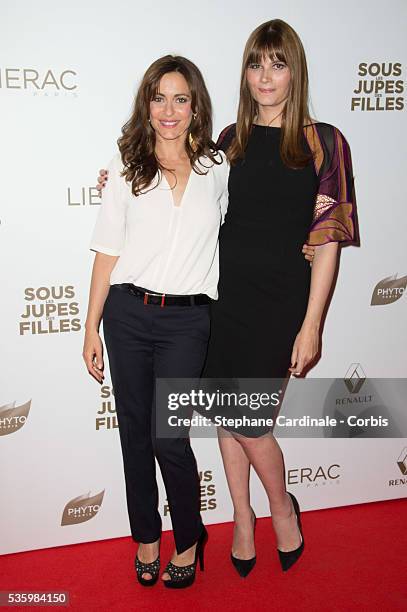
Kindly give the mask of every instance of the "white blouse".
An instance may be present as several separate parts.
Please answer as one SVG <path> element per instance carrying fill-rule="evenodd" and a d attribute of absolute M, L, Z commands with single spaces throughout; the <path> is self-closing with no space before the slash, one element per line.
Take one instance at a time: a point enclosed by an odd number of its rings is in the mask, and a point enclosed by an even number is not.
<path fill-rule="evenodd" d="M 116 155 L 108 165 L 109 178 L 103 191 L 101 205 L 90 245 L 91 250 L 119 257 L 111 273 L 110 284 L 130 283 L 160 293 L 184 295 L 204 293 L 213 299 L 218 297 L 217 286 L 219 273 L 218 252 L 218 233 L 226 213 L 228 201 L 228 184 L 229 166 L 224 153 L 220 151 L 221 165 L 213 164 L 207 156 L 199 159 L 200 168 L 208 170 L 207 174 L 200 175 L 192 170 L 179 207 L 174 205 L 172 192 L 164 175 L 158 186 L 136 197 L 132 194 L 131 187 L 120 174 L 123 168 L 120 154 Z M 154 180 L 157 186 L 158 174 Z"/>

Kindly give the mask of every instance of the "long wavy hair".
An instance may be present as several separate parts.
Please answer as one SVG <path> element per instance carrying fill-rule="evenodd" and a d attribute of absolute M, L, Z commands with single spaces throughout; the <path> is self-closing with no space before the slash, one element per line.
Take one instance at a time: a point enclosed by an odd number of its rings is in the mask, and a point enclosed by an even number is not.
<path fill-rule="evenodd" d="M 293 168 L 301 168 L 309 163 L 311 156 L 303 147 L 303 125 L 311 123 L 308 105 L 308 75 L 307 64 L 304 49 L 299 37 L 292 27 L 278 18 L 264 23 L 255 29 L 250 36 L 246 44 L 243 56 L 240 89 L 240 96 L 236 129 L 236 135 L 227 152 L 228 157 L 231 163 L 244 156 L 253 123 L 258 113 L 258 105 L 251 95 L 246 76 L 247 69 L 250 64 L 262 62 L 263 57 L 268 56 L 271 60 L 284 62 L 289 68 L 291 77 L 288 95 L 282 114 L 281 120 L 282 134 L 280 145 L 281 158 L 286 165 Z"/>
<path fill-rule="evenodd" d="M 154 188 L 160 183 L 163 169 L 172 170 L 162 167 L 155 154 L 156 134 L 149 121 L 150 107 L 151 100 L 157 95 L 161 78 L 167 73 L 178 72 L 185 78 L 191 93 L 191 102 L 193 117 L 188 132 L 185 144 L 185 148 L 191 163 L 192 170 L 199 174 L 208 173 L 196 164 L 201 155 L 207 157 L 214 163 L 219 165 L 222 161 L 216 153 L 216 147 L 212 139 L 212 104 L 202 74 L 195 64 L 181 56 L 167 55 L 156 60 L 147 70 L 144 75 L 135 98 L 133 110 L 130 118 L 122 129 L 122 135 L 117 141 L 124 167 L 122 174 L 128 183 L 132 183 L 132 191 L 135 196 L 139 195 L 149 187 Z M 158 172 L 159 179 L 156 185 L 150 186 Z"/>

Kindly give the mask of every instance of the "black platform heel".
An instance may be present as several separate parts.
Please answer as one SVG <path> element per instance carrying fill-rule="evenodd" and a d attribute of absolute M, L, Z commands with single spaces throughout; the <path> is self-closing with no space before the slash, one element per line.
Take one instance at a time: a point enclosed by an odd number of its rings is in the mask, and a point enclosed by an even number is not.
<path fill-rule="evenodd" d="M 291 551 L 284 552 L 277 549 L 278 551 L 281 566 L 283 571 L 286 571 L 290 569 L 294 563 L 298 560 L 302 553 L 304 548 L 304 541 L 301 524 L 300 517 L 300 510 L 298 502 L 294 495 L 290 493 L 287 493 L 290 495 L 296 516 L 297 522 L 301 537 L 301 543 L 299 547 Z"/>
<path fill-rule="evenodd" d="M 204 526 L 203 530 L 197 542 L 195 553 L 195 558 L 194 563 L 184 567 L 175 565 L 170 561 L 164 570 L 170 575 L 170 580 L 164 580 L 164 585 L 169 588 L 185 588 L 190 586 L 194 583 L 197 564 L 198 560 L 202 572 L 204 569 L 204 547 L 208 538 L 208 534 Z"/>
<path fill-rule="evenodd" d="M 244 578 L 247 577 L 254 567 L 256 563 L 256 554 L 253 558 L 245 560 L 237 558 L 231 553 L 230 558 L 231 556 L 231 561 L 236 570 L 240 576 Z M 254 517 L 253 531 L 255 532 L 256 522 L 256 517 L 254 512 L 252 508 L 252 512 Z"/>
<path fill-rule="evenodd" d="M 136 554 L 135 562 L 135 566 L 137 578 L 139 583 L 144 586 L 153 586 L 157 581 L 159 575 L 160 565 L 160 556 L 158 556 L 156 560 L 150 563 L 145 563 L 140 561 Z M 151 579 L 143 578 L 143 574 L 148 573 L 151 575 Z"/>

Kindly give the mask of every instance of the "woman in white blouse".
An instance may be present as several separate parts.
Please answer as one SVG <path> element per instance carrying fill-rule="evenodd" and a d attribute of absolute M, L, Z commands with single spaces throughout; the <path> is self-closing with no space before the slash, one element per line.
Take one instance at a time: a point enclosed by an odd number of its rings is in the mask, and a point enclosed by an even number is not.
<path fill-rule="evenodd" d="M 207 535 L 200 516 L 200 485 L 195 458 L 186 434 L 175 439 L 157 438 L 155 425 L 154 390 L 156 377 L 194 378 L 200 376 L 205 357 L 209 332 L 209 301 L 217 298 L 218 264 L 218 233 L 225 214 L 228 200 L 227 185 L 229 168 L 224 154 L 217 151 L 211 139 L 212 124 L 210 99 L 201 74 L 194 64 L 182 57 L 165 56 L 152 64 L 145 73 L 136 97 L 132 116 L 123 128 L 118 144 L 120 151 L 109 164 L 109 182 L 105 190 L 91 245 L 96 254 L 93 268 L 83 354 L 89 373 L 101 382 L 103 378 L 103 349 L 98 330 L 102 318 L 110 369 L 115 396 L 124 467 L 128 510 L 132 536 L 139 544 L 135 564 L 138 579 L 141 584 L 151 587 L 158 579 L 161 520 L 158 510 L 158 492 L 155 473 L 155 456 L 159 463 L 166 489 L 173 527 L 176 550 L 163 575 L 164 585 L 178 589 L 194 582 L 197 559 L 203 566 L 203 548 Z"/>

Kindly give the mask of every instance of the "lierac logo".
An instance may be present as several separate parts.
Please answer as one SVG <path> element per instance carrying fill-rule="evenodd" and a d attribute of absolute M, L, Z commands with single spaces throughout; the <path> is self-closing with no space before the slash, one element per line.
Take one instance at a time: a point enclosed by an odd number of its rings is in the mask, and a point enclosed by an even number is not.
<path fill-rule="evenodd" d="M 101 198 L 99 197 L 99 193 L 96 188 L 97 187 L 87 187 L 75 188 L 67 187 L 67 202 L 68 206 L 74 207 L 87 206 L 87 205 L 94 206 L 94 205 L 99 206 L 101 205 Z"/>
<path fill-rule="evenodd" d="M 384 305 L 395 302 L 403 296 L 407 285 L 407 275 L 398 279 L 396 274 L 382 280 L 375 286 L 371 300 L 371 305 Z"/>
<path fill-rule="evenodd" d="M 318 484 L 323 484 L 336 482 L 338 484 L 341 474 L 341 468 L 340 464 L 332 464 L 328 466 L 304 467 L 294 468 L 287 470 L 287 481 L 289 485 L 300 484 L 305 484 L 308 486 L 318 486 Z"/>
<path fill-rule="evenodd" d="M 403 475 L 407 475 L 407 447 L 405 447 L 397 460 L 397 464 L 400 470 Z"/>
<path fill-rule="evenodd" d="M 344 378 L 344 382 L 348 390 L 352 394 L 357 394 L 360 390 L 366 380 L 366 376 L 364 371 L 360 363 L 353 363 L 349 368 Z"/>
<path fill-rule="evenodd" d="M 77 71 L 70 69 L 59 70 L 51 69 L 35 69 L 31 67 L 0 67 L 0 89 L 5 89 L 30 90 L 36 92 L 52 91 L 53 92 L 66 91 L 71 92 L 79 88 L 76 81 Z"/>
<path fill-rule="evenodd" d="M 17 406 L 15 401 L 9 404 L 4 405 L 0 407 L 0 436 L 7 435 L 20 429 L 25 425 L 29 412 L 31 404 L 31 400 L 21 405 Z"/>
<path fill-rule="evenodd" d="M 101 506 L 103 499 L 105 489 L 99 493 L 93 496 L 90 495 L 90 491 L 88 494 L 81 495 L 69 501 L 66 505 L 64 509 L 61 522 L 61 526 L 72 525 L 87 521 L 93 518 L 98 512 Z"/>

